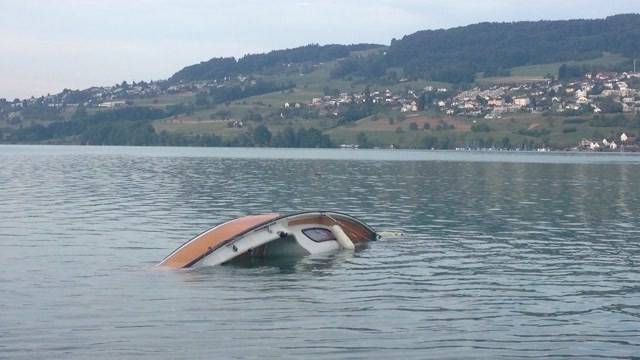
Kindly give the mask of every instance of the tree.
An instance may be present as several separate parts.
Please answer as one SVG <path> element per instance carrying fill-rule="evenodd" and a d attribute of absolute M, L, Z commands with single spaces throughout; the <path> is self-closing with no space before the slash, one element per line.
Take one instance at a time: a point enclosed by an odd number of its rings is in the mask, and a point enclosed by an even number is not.
<path fill-rule="evenodd" d="M 418 125 L 414 122 L 413 122 L 409 124 L 409 130 L 414 131 L 418 130 Z"/>
<path fill-rule="evenodd" d="M 418 98 L 417 103 L 417 107 L 418 111 L 424 111 L 427 106 L 427 101 L 428 101 L 427 97 L 428 97 L 427 93 L 422 93 L 420 97 Z"/>
<path fill-rule="evenodd" d="M 562 64 L 559 69 L 558 76 L 558 80 L 567 80 L 581 77 L 588 72 L 586 67 L 583 66 Z"/>
<path fill-rule="evenodd" d="M 265 146 L 269 144 L 271 140 L 272 136 L 272 134 L 266 126 L 262 124 L 258 125 L 253 131 L 253 140 L 255 144 L 261 146 Z"/>
<path fill-rule="evenodd" d="M 506 149 L 511 149 L 511 147 L 512 147 L 510 138 L 505 136 L 502 140 L 501 143 L 501 148 Z"/>
<path fill-rule="evenodd" d="M 437 137 L 432 136 L 428 136 L 424 138 L 422 142 L 423 147 L 427 149 L 432 149 L 436 147 L 438 139 L 437 138 Z"/>
<path fill-rule="evenodd" d="M 292 127 L 288 126 L 284 130 L 280 132 L 273 138 L 272 145 L 276 147 L 282 147 L 287 148 L 298 147 L 298 140 L 296 132 L 294 131 Z"/>
<path fill-rule="evenodd" d="M 363 132 L 359 132 L 356 136 L 356 141 L 359 146 L 364 148 L 368 147 L 369 143 L 368 144 L 368 139 L 367 135 Z"/>
<path fill-rule="evenodd" d="M 594 85 L 594 86 L 588 93 L 589 96 L 594 96 L 602 94 L 602 93 L 605 89 L 603 84 L 599 82 Z"/>
<path fill-rule="evenodd" d="M 614 101 L 614 99 L 610 97 L 603 97 L 598 103 L 598 105 L 603 112 L 606 113 L 620 113 L 623 111 L 623 107 L 621 103 Z"/>

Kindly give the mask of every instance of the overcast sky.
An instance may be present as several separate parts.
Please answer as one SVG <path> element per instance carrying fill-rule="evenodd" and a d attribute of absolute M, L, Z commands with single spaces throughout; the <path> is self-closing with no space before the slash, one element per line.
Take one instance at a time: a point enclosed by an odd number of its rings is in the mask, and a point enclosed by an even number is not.
<path fill-rule="evenodd" d="M 110 85 L 122 81 L 164 79 L 182 67 L 218 56 L 235 56 L 314 43 L 357 43 L 364 42 L 388 44 L 390 40 L 420 30 L 452 27 L 485 21 L 503 21 L 580 18 L 597 18 L 620 13 L 640 12 L 640 0 L 392 0 L 234 0 L 173 0 L 0 0 L 0 96 L 11 99 L 58 92 L 65 88 L 84 88 L 94 85 Z"/>

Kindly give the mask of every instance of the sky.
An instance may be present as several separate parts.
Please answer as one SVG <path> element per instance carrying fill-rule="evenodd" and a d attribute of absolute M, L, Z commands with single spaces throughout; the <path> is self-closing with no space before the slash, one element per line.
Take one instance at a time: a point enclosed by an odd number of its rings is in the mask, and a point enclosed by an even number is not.
<path fill-rule="evenodd" d="M 234 0 L 19 0 L 0 0 L 0 98 L 22 98 L 60 92 L 63 88 L 78 89 L 130 81 L 166 79 L 182 67 L 220 56 L 237 56 L 315 43 L 326 44 L 373 43 L 388 44 L 392 38 L 399 38 L 419 30 L 446 28 L 487 21 L 511 21 L 547 19 L 600 18 L 619 13 L 640 13 L 640 0 L 369 0 Z"/>

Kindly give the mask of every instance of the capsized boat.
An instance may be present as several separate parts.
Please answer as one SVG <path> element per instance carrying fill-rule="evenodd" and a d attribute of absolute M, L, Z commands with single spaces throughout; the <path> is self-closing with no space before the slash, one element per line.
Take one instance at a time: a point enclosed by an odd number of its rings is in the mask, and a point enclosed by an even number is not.
<path fill-rule="evenodd" d="M 252 215 L 229 221 L 214 227 L 182 245 L 163 260 L 157 266 L 176 269 L 224 264 L 238 258 L 247 257 L 285 256 L 315 254 L 343 249 L 354 249 L 357 245 L 378 239 L 379 235 L 370 227 L 354 217 L 336 212 L 316 211 L 285 215 L 273 214 Z"/>

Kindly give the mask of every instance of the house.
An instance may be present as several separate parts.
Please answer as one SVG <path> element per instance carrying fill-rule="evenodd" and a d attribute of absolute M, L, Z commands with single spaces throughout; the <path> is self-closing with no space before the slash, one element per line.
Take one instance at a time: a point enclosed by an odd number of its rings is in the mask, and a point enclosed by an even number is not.
<path fill-rule="evenodd" d="M 576 101 L 577 104 L 584 105 L 589 104 L 589 100 L 588 98 L 583 96 L 584 97 L 578 97 L 578 99 Z"/>
<path fill-rule="evenodd" d="M 114 108 L 121 107 L 125 105 L 125 101 L 107 101 L 109 102 L 104 102 L 100 103 L 97 105 L 98 107 L 107 108 Z"/>
<path fill-rule="evenodd" d="M 624 143 L 628 140 L 628 135 L 627 137 L 626 133 L 622 133 L 620 137 L 621 142 Z"/>
<path fill-rule="evenodd" d="M 528 97 L 518 97 L 520 98 L 515 98 L 513 99 L 514 105 L 522 108 L 526 107 L 530 105 L 531 101 Z"/>
<path fill-rule="evenodd" d="M 492 99 L 488 100 L 487 105 L 493 107 L 499 107 L 504 105 L 504 100 L 501 98 L 495 98 L 497 99 Z"/>

